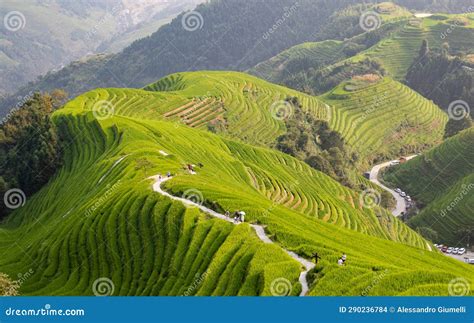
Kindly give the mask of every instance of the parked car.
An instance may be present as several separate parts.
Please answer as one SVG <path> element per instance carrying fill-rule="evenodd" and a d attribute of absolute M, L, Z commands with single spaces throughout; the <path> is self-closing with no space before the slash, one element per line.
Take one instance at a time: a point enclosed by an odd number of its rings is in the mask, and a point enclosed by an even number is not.
<path fill-rule="evenodd" d="M 453 249 L 454 251 L 453 247 L 449 247 L 447 250 L 447 253 L 451 254 L 452 252 L 453 254 Z"/>
<path fill-rule="evenodd" d="M 453 249 L 453 253 L 456 254 L 457 254 L 457 253 L 459 249 L 460 248 L 456 247 Z"/>
<path fill-rule="evenodd" d="M 396 188 L 395 191 L 395 192 L 400 193 L 401 191 L 401 189 L 400 188 Z"/>
<path fill-rule="evenodd" d="M 465 262 L 469 264 L 474 264 L 474 258 L 469 258 L 465 257 Z"/>
<path fill-rule="evenodd" d="M 400 191 L 400 196 L 402 197 L 406 197 L 406 193 L 402 191 L 401 193 Z"/>
<path fill-rule="evenodd" d="M 458 254 L 461 255 L 465 253 L 466 251 L 466 249 L 465 248 L 461 248 L 458 250 Z"/>
<path fill-rule="evenodd" d="M 448 249 L 448 247 L 446 246 L 442 246 L 441 251 L 446 253 Z"/>
<path fill-rule="evenodd" d="M 390 164 L 392 166 L 399 165 L 400 163 L 400 161 L 398 160 L 393 160 L 395 161 L 391 161 Z"/>

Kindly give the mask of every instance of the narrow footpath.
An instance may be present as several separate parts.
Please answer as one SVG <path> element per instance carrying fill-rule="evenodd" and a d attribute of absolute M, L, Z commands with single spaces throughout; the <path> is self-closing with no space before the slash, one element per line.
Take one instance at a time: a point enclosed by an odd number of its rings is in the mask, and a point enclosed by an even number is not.
<path fill-rule="evenodd" d="M 179 201 L 186 205 L 193 206 L 198 208 L 202 211 L 212 216 L 226 221 L 236 225 L 241 223 L 235 223 L 233 219 L 225 216 L 225 215 L 216 212 L 204 206 L 187 199 L 182 198 L 174 196 L 166 192 L 161 188 L 161 184 L 173 178 L 171 177 L 167 177 L 160 180 L 158 175 L 150 177 L 150 178 L 154 179 L 153 190 L 158 193 L 171 199 Z M 307 273 L 316 266 L 314 263 L 299 256 L 294 252 L 283 249 L 288 255 L 300 263 L 305 269 L 304 271 L 300 273 L 299 279 L 302 289 L 300 296 L 305 296 L 309 290 L 307 279 Z M 263 226 L 259 225 L 251 224 L 251 226 L 255 231 L 258 237 L 262 242 L 267 243 L 274 243 L 266 234 Z"/>

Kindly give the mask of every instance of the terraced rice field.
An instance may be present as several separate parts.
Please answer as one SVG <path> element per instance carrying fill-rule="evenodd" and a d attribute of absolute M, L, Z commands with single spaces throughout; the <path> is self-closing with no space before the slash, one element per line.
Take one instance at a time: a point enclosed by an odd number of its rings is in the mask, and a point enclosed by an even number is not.
<path fill-rule="evenodd" d="M 304 65 L 307 69 L 312 68 L 316 69 L 319 67 L 332 64 L 345 57 L 342 52 L 344 45 L 343 41 L 327 40 L 329 41 L 317 42 L 310 42 L 295 46 L 257 65 L 248 71 L 251 74 L 269 81 L 277 83 L 287 77 L 291 76 L 292 70 L 296 67 L 301 68 L 301 66 L 293 66 L 296 65 Z"/>
<path fill-rule="evenodd" d="M 443 243 L 456 244 L 461 243 L 458 231 L 464 228 L 469 228 L 474 221 L 474 174 L 474 129 L 471 128 L 452 138 L 425 154 L 397 168 L 386 174 L 385 179 L 389 182 L 404 188 L 416 200 L 426 206 L 420 214 L 410 220 L 412 224 L 418 227 L 429 227 L 437 231 Z"/>
<path fill-rule="evenodd" d="M 307 111 L 322 119 L 328 119 L 328 109 L 316 98 L 302 93 L 269 83 L 259 79 L 242 73 L 232 72 L 206 72 L 176 73 L 164 78 L 142 90 L 114 89 L 101 89 L 92 91 L 81 97 L 81 105 L 91 110 L 99 109 L 102 104 L 93 105 L 100 101 L 105 107 L 113 107 L 113 113 L 124 116 L 160 120 L 164 118 L 195 127 L 206 128 L 210 122 L 217 119 L 221 120 L 224 126 L 220 134 L 233 138 L 239 138 L 253 144 L 268 146 L 274 145 L 275 139 L 285 131 L 284 121 L 276 116 L 277 109 L 287 97 L 294 96 L 298 97 Z"/>
<path fill-rule="evenodd" d="M 189 126 L 194 127 L 198 127 L 203 126 L 213 121 L 217 120 L 222 119 L 225 109 L 224 103 L 219 100 L 207 98 L 203 100 L 198 100 L 196 99 L 182 106 L 168 112 L 163 115 L 167 118 L 179 117 L 183 123 Z"/>
<path fill-rule="evenodd" d="M 321 97 L 326 102 L 332 107 L 332 115 L 330 119 L 330 126 L 340 132 L 350 146 L 354 147 L 363 160 L 367 160 L 371 164 L 377 160 L 385 160 L 403 154 L 407 154 L 442 142 L 444 127 L 448 119 L 446 114 L 434 104 L 404 85 L 389 78 L 355 91 L 346 91 L 343 84 Z"/>
<path fill-rule="evenodd" d="M 381 42 L 371 48 L 352 58 L 352 60 L 360 60 L 366 57 L 380 59 L 391 77 L 397 80 L 403 80 L 409 68 L 418 55 L 419 50 L 424 39 L 428 41 L 430 47 L 434 47 L 441 48 L 442 44 L 448 42 L 452 51 L 470 51 L 474 38 L 473 26 L 457 26 L 453 28 L 448 22 L 450 20 L 440 21 L 436 21 L 429 17 L 421 19 L 412 19 L 408 21 L 404 28 L 390 37 L 382 40 Z M 452 15 L 453 18 L 458 15 Z"/>
<path fill-rule="evenodd" d="M 171 121 L 146 120 L 148 115 L 155 116 L 154 97 L 161 97 L 161 102 L 172 102 L 176 94 L 128 90 L 105 89 L 82 95 L 55 113 L 55 122 L 69 142 L 65 155 L 65 165 L 50 183 L 13 214 L 0 228 L 0 270 L 14 277 L 31 269 L 35 273 L 21 285 L 21 293 L 27 295 L 91 295 L 93 282 L 100 277 L 109 277 L 115 285 L 114 295 L 272 295 L 272 281 L 283 278 L 291 282 L 290 295 L 298 295 L 301 288 L 298 282 L 300 264 L 290 258 L 281 247 L 293 251 L 308 259 L 315 250 L 323 257 L 315 270 L 311 273 L 310 295 L 356 295 L 447 294 L 449 281 L 460 276 L 472 282 L 474 275 L 473 269 L 456 261 L 426 250 L 426 242 L 416 233 L 381 209 L 368 209 L 361 206 L 359 196 L 321 173 L 282 153 L 237 142 Z M 174 174 L 173 182 L 166 182 L 166 189 L 176 196 L 196 195 L 207 205 L 219 211 L 240 209 L 247 212 L 247 222 L 262 224 L 276 245 L 262 244 L 249 224 L 235 226 L 163 197 L 152 190 L 152 181 L 146 179 L 151 175 L 168 171 Z M 91 109 L 106 93 L 115 100 L 115 115 L 97 121 Z M 203 163 L 194 176 L 182 169 L 185 163 Z M 337 258 L 344 252 L 348 255 L 348 266 L 341 268 L 336 265 Z M 147 158 L 152 164 L 150 169 L 137 168 L 137 159 Z M 376 288 L 371 287 L 374 276 L 380 280 Z"/>

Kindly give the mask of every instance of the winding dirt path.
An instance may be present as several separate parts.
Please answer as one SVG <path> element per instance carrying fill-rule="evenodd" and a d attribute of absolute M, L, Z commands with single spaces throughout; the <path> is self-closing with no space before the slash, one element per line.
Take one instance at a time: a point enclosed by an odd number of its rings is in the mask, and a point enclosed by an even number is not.
<path fill-rule="evenodd" d="M 212 216 L 226 221 L 236 225 L 241 223 L 235 223 L 232 218 L 227 217 L 204 206 L 189 200 L 183 198 L 177 197 L 168 193 L 161 188 L 161 184 L 173 178 L 172 177 L 159 179 L 159 175 L 149 177 L 155 180 L 153 184 L 153 190 L 158 193 L 171 199 L 179 201 L 186 205 L 193 206 L 198 208 L 202 211 Z M 295 253 L 289 250 L 283 249 L 287 254 L 295 260 L 299 262 L 305 269 L 305 271 L 301 272 L 299 277 L 299 281 L 302 287 L 302 292 L 301 290 L 300 296 L 305 296 L 309 290 L 307 279 L 307 273 L 316 266 L 315 264 L 299 256 Z M 255 230 L 256 234 L 261 241 L 268 244 L 274 243 L 266 234 L 263 226 L 254 224 L 251 224 L 251 227 Z"/>

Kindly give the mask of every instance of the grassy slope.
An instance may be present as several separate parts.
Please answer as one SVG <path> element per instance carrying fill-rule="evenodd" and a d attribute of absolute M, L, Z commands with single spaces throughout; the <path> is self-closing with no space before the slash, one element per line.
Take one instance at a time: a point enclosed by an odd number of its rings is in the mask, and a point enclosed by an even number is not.
<path fill-rule="evenodd" d="M 388 78 L 377 84 L 352 92 L 345 92 L 343 84 L 324 96 L 318 98 L 272 84 L 245 74 L 233 72 L 193 72 L 170 75 L 145 89 L 167 91 L 166 96 L 159 93 L 143 95 L 142 101 L 148 102 L 141 106 L 148 118 L 160 118 L 165 113 L 188 103 L 195 99 L 217 98 L 223 102 L 226 109 L 224 115 L 227 119 L 228 129 L 221 134 L 234 138 L 239 138 L 248 143 L 268 146 L 273 144 L 276 137 L 285 131 L 284 122 L 272 116 L 272 104 L 289 96 L 297 96 L 309 112 L 324 120 L 328 120 L 332 128 L 342 134 L 344 138 L 360 155 L 361 159 L 371 161 L 377 157 L 397 156 L 402 148 L 412 151 L 427 146 L 431 146 L 440 142 L 447 117 L 438 107 L 405 86 Z M 135 103 L 119 113 L 131 116 L 142 111 L 133 109 Z M 337 100 L 330 94 L 340 94 Z M 386 129 L 379 126 L 386 123 Z M 104 99 L 109 96 L 104 92 Z M 131 103 L 137 99 L 129 99 Z M 406 129 L 400 130 L 401 125 Z"/>
<path fill-rule="evenodd" d="M 417 200 L 427 206 L 420 214 L 410 220 L 413 225 L 423 227 L 430 227 L 438 232 L 443 242 L 447 243 L 456 244 L 460 242 L 455 231 L 473 224 L 474 218 L 473 214 L 474 197 L 472 184 L 474 180 L 474 151 L 473 147 L 474 137 L 474 129 L 471 128 L 452 138 L 425 154 L 409 162 L 394 169 L 386 175 L 386 180 L 403 188 Z M 446 209 L 453 203 L 452 210 Z"/>
<path fill-rule="evenodd" d="M 269 294 L 269 287 L 274 278 L 285 277 L 294 283 L 293 294 L 298 292 L 297 278 L 300 266 L 276 246 L 262 245 L 248 225 L 234 227 L 167 200 L 152 192 L 147 176 L 170 170 L 178 176 L 167 184 L 167 189 L 177 194 L 188 189 L 198 189 L 206 199 L 231 210 L 239 208 L 247 211 L 249 221 L 257 221 L 266 225 L 269 233 L 277 243 L 306 257 L 316 250 L 324 257 L 317 269 L 321 271 L 318 279 L 311 289 L 311 295 L 359 295 L 382 272 L 386 273 L 375 288 L 370 288 L 369 294 L 447 294 L 449 281 L 456 277 L 474 278 L 474 269 L 426 249 L 425 241 L 393 217 L 382 217 L 377 227 L 372 211 L 359 208 L 357 196 L 330 179 L 292 158 L 265 148 L 257 148 L 172 122 L 149 120 L 148 116 L 155 117 L 154 109 L 161 109 L 152 98 L 178 95 L 174 93 L 156 93 L 137 90 L 104 89 L 91 92 L 76 99 L 55 114 L 55 121 L 68 136 L 71 144 L 67 150 L 65 166 L 49 184 L 29 200 L 26 206 L 16 211 L 0 229 L 0 269 L 14 276 L 31 268 L 35 274 L 22 285 L 23 294 L 91 294 L 92 282 L 99 277 L 111 277 L 116 287 L 116 295 L 181 295 L 199 277 L 208 273 L 193 293 L 206 295 Z M 106 95 L 115 105 L 115 116 L 98 122 L 90 111 L 94 103 Z M 205 164 L 196 176 L 186 175 L 181 166 L 188 162 Z M 154 165 L 147 173 L 135 168 L 136 159 L 147 157 Z M 337 268 L 336 259 L 343 251 L 349 256 L 349 267 Z M 289 192 L 303 201 L 297 206 L 287 198 Z M 302 209 L 304 204 L 311 205 L 318 214 Z M 166 150 L 170 156 L 162 156 L 158 150 Z"/>
<path fill-rule="evenodd" d="M 396 156 L 401 153 L 412 152 L 441 142 L 445 125 L 448 117 L 434 104 L 400 83 L 389 78 L 384 78 L 383 80 L 353 91 L 345 91 L 345 82 L 320 98 L 332 106 L 332 116 L 330 120 L 331 127 L 339 131 L 348 143 L 358 151 L 362 158 L 370 163 L 376 160 L 381 160 Z"/>
<path fill-rule="evenodd" d="M 342 41 L 330 40 L 319 42 L 309 42 L 294 46 L 267 60 L 260 63 L 248 71 L 249 73 L 258 77 L 263 78 L 271 82 L 279 83 L 282 80 L 289 76 L 290 76 L 288 71 L 289 65 L 296 64 L 295 62 L 307 60 L 307 64 L 310 64 L 310 68 L 316 68 L 332 64 L 346 57 L 342 53 L 344 43 Z"/>
<path fill-rule="evenodd" d="M 436 15 L 447 19 L 445 20 L 435 20 L 434 18 L 410 19 L 404 28 L 390 37 L 383 40 L 376 45 L 351 59 L 352 60 L 359 60 L 367 57 L 376 58 L 381 61 L 391 77 L 398 80 L 403 80 L 410 66 L 418 55 L 423 39 L 428 40 L 429 46 L 440 48 L 444 42 L 448 42 L 452 51 L 471 51 L 474 40 L 474 36 L 472 18 L 474 14 L 470 15 Z M 458 17 L 472 17 L 466 21 L 470 23 L 465 26 L 450 27 L 450 20 Z M 450 30 L 449 34 L 446 32 Z"/>

